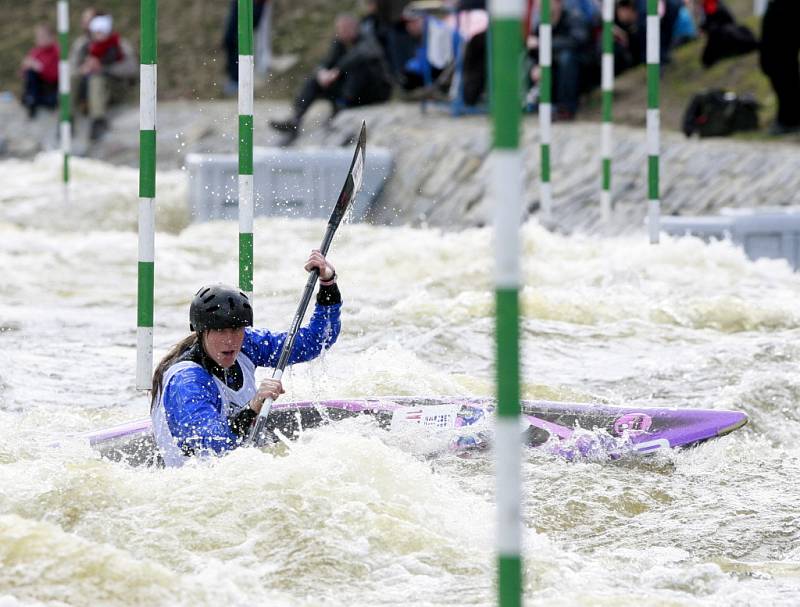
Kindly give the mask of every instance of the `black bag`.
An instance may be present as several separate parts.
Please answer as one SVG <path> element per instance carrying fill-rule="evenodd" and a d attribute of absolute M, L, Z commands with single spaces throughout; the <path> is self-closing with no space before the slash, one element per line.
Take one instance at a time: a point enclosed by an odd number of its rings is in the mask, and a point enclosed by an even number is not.
<path fill-rule="evenodd" d="M 757 130 L 759 126 L 758 115 L 759 104 L 751 95 L 738 96 L 734 93 L 715 89 L 694 95 L 684 113 L 682 129 L 685 135 L 689 137 L 696 132 L 701 137 L 726 136 L 738 131 Z"/>

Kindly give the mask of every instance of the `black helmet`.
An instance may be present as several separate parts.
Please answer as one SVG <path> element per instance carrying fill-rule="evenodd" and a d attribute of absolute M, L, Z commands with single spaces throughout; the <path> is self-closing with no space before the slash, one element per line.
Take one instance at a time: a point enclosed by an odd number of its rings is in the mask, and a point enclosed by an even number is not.
<path fill-rule="evenodd" d="M 253 325 L 253 312 L 248 297 L 241 290 L 225 285 L 217 284 L 202 287 L 193 298 L 190 308 L 190 330 L 198 332 L 214 329 L 236 328 Z"/>

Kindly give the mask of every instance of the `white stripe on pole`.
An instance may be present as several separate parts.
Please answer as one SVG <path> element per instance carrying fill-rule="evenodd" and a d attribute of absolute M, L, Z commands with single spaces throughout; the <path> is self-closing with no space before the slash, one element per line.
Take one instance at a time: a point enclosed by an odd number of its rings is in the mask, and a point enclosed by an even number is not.
<path fill-rule="evenodd" d="M 660 139 L 659 135 L 660 129 L 660 111 L 657 109 L 649 109 L 646 113 L 647 137 L 647 152 L 648 156 L 658 156 L 660 152 Z"/>
<path fill-rule="evenodd" d="M 60 60 L 58 64 L 58 90 L 60 94 L 68 94 L 70 91 L 70 69 L 68 60 Z"/>
<path fill-rule="evenodd" d="M 239 228 L 241 233 L 252 233 L 254 223 L 253 192 L 254 186 L 253 175 L 246 175 L 240 174 L 238 177 L 238 185 L 240 194 L 239 199 L 240 208 L 239 217 Z"/>
<path fill-rule="evenodd" d="M 152 377 L 153 372 L 152 368 L 153 352 L 154 331 L 153 327 L 143 327 L 141 326 L 137 328 L 137 364 L 136 375 L 138 384 L 137 389 L 148 389 L 150 386 L 146 379 Z"/>
<path fill-rule="evenodd" d="M 238 113 L 241 115 L 253 115 L 254 102 L 253 101 L 254 79 L 254 59 L 252 55 L 239 55 L 238 75 L 239 79 L 239 86 L 243 92 L 238 97 Z"/>
<path fill-rule="evenodd" d="M 660 61 L 660 21 L 658 16 L 647 16 L 647 32 L 646 41 L 647 49 L 646 62 L 649 64 L 658 64 Z"/>
<path fill-rule="evenodd" d="M 650 242 L 656 244 L 659 242 L 660 219 L 660 199 L 651 199 L 648 204 L 648 222 Z"/>
<path fill-rule="evenodd" d="M 612 147 L 613 125 L 609 122 L 601 124 L 601 156 L 604 158 L 610 158 L 612 154 Z"/>
<path fill-rule="evenodd" d="M 518 417 L 503 418 L 497 417 L 494 448 L 496 452 L 497 467 L 496 472 L 497 492 L 498 532 L 497 545 L 499 554 L 515 556 L 520 554 L 522 533 L 520 506 L 521 499 L 520 484 L 522 449 L 522 436 Z"/>
<path fill-rule="evenodd" d="M 524 10 L 524 5 L 523 0 L 491 0 L 490 4 L 491 16 L 496 19 L 515 18 L 519 18 L 523 16 Z"/>
<path fill-rule="evenodd" d="M 492 151 L 493 173 L 493 184 L 495 236 L 495 286 L 502 288 L 518 288 L 520 281 L 519 258 L 519 233 L 521 218 L 521 213 L 523 162 L 521 153 L 517 150 L 496 149 Z"/>
<path fill-rule="evenodd" d="M 605 53 L 602 55 L 601 66 L 601 90 L 606 91 L 613 91 L 614 75 L 614 57 L 610 54 Z"/>
<path fill-rule="evenodd" d="M 142 262 L 154 262 L 155 219 L 155 200 L 150 198 L 140 198 L 139 211 L 139 219 L 138 261 Z"/>
<path fill-rule="evenodd" d="M 69 31 L 69 11 L 67 2 L 64 0 L 59 0 L 57 7 L 57 29 L 59 33 L 63 33 Z"/>
<path fill-rule="evenodd" d="M 602 9 L 602 21 L 613 22 L 614 20 L 614 0 L 603 0 Z"/>
<path fill-rule="evenodd" d="M 156 130 L 156 108 L 157 66 L 154 64 L 140 64 L 140 130 Z"/>
<path fill-rule="evenodd" d="M 69 154 L 71 150 L 71 126 L 69 122 L 61 122 L 59 126 L 59 130 L 60 134 L 62 151 L 66 154 Z"/>
<path fill-rule="evenodd" d="M 540 24 L 540 41 L 539 45 L 540 59 L 540 65 L 550 67 L 552 64 L 552 28 L 551 24 Z"/>

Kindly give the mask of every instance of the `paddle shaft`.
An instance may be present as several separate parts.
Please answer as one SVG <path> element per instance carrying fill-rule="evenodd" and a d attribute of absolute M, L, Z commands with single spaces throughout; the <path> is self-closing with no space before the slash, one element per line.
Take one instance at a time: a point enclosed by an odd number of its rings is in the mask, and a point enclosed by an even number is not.
<path fill-rule="evenodd" d="M 319 249 L 323 256 L 327 254 L 336 231 L 354 198 L 361 187 L 363 176 L 364 159 L 366 143 L 366 126 L 363 121 L 353 158 L 348 173 L 336 204 L 329 218 L 326 231 Z M 310 273 L 307 283 L 290 328 L 285 339 L 278 362 L 272 375 L 272 379 L 280 379 L 287 364 L 291 353 L 297 333 L 304 317 L 319 275 L 319 270 L 315 267 Z M 246 442 L 251 444 L 264 434 L 267 418 L 270 412 L 273 400 L 269 397 L 264 402 L 247 438 Z"/>
<path fill-rule="evenodd" d="M 299 329 L 308 307 L 319 275 L 319 268 L 314 268 L 310 273 L 299 304 L 283 345 L 278 362 L 274 369 L 272 379 L 280 379 L 287 364 Z M 255 441 L 264 431 L 269 413 L 273 402 L 273 398 L 267 398 L 264 402 L 260 412 L 254 423 L 247 442 Z M 336 231 L 339 221 L 334 224 L 329 223 L 320 248 L 321 255 L 326 256 Z"/>

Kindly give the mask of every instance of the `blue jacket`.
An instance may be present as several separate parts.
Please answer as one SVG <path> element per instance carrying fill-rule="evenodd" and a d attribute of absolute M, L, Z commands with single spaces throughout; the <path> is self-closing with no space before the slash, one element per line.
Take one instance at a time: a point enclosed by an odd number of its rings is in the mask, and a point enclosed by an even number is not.
<path fill-rule="evenodd" d="M 164 388 L 163 404 L 169 430 L 181 449 L 188 455 L 197 451 L 210 450 L 219 454 L 239 446 L 242 437 L 231 427 L 231 421 L 222 414 L 222 399 L 212 375 L 216 370 L 216 375 L 230 386 L 237 380 L 236 373 L 221 376 L 219 368 L 199 348 L 202 361 L 193 356 L 189 359 L 201 364 L 177 371 Z M 298 330 L 288 362 L 292 364 L 312 360 L 335 343 L 340 331 L 340 313 L 341 303 L 322 305 L 318 303 L 307 326 Z M 247 326 L 241 352 L 256 366 L 273 367 L 277 364 L 287 333 L 275 334 L 263 329 L 252 329 Z M 242 381 L 241 373 L 249 373 L 236 363 L 231 369 L 238 372 Z"/>

